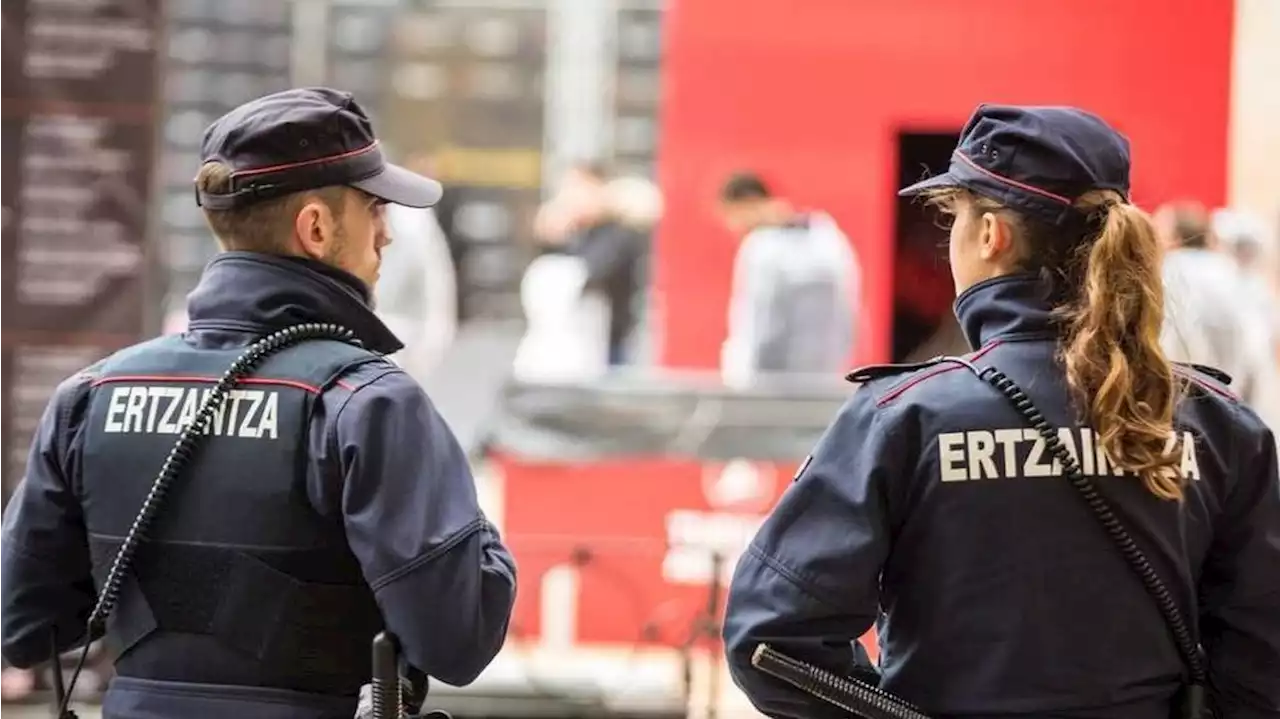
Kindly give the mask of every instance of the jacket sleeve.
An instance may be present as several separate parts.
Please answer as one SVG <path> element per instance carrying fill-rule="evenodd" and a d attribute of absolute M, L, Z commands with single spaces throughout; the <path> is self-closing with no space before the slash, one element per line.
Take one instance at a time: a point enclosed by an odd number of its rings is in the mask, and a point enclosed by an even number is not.
<path fill-rule="evenodd" d="M 759 711 L 771 717 L 847 717 L 843 711 L 761 673 L 751 665 L 751 656 L 758 644 L 767 643 L 782 652 L 845 677 L 854 667 L 854 642 L 872 626 L 878 613 L 880 571 L 890 549 L 890 483 L 903 469 L 900 458 L 913 456 L 887 414 L 891 409 L 877 409 L 869 391 L 863 388 L 847 403 L 739 560 L 729 589 L 723 633 L 731 676 Z"/>
<path fill-rule="evenodd" d="M 1222 514 L 1214 529 L 1214 540 L 1201 575 L 1201 638 L 1207 657 L 1217 716 L 1227 719 L 1273 718 L 1280 715 L 1280 525 L 1280 479 L 1275 438 L 1249 410 L 1251 430 L 1236 454 L 1241 472 L 1224 501 Z"/>
<path fill-rule="evenodd" d="M 420 386 L 397 369 L 355 389 L 338 412 L 333 427 L 333 449 L 342 473 L 341 506 L 348 542 L 374 592 L 388 630 L 398 637 L 407 660 L 421 671 L 453 686 L 471 683 L 493 659 L 504 643 L 516 590 L 515 562 L 478 505 L 476 488 L 463 450 Z"/>
<path fill-rule="evenodd" d="M 52 636 L 56 635 L 60 653 L 83 643 L 87 620 L 96 600 L 85 525 L 79 501 L 72 484 L 74 453 L 72 446 L 88 395 L 89 376 L 78 375 L 62 383 L 47 406 L 29 452 L 25 475 L 5 508 L 0 566 L 0 596 L 2 600 L 2 641 L 4 658 L 16 667 L 27 668 L 51 659 Z"/>

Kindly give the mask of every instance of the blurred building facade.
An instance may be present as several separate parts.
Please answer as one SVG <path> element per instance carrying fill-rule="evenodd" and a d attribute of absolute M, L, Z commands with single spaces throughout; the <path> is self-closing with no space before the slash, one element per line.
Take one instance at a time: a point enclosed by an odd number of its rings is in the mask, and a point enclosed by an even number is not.
<path fill-rule="evenodd" d="M 570 162 L 587 156 L 609 160 L 627 172 L 651 177 L 657 147 L 662 1 L 644 0 L 149 0 L 119 7 L 28 1 L 5 6 L 5 72 L 5 290 L 12 312 L 5 315 L 5 386 L 24 389 L 5 393 L 5 489 L 21 478 L 27 444 L 48 395 L 60 379 L 120 346 L 184 322 L 186 296 L 217 249 L 191 194 L 203 130 L 218 116 L 248 99 L 293 86 L 323 84 L 353 91 L 372 116 L 391 156 L 402 162 L 424 154 L 449 189 L 438 219 L 455 246 L 463 319 L 520 319 L 518 283 L 533 252 L 528 234 L 547 179 Z"/>
<path fill-rule="evenodd" d="M 215 251 L 198 208 L 191 200 L 190 182 L 197 168 L 200 133 L 219 114 L 250 98 L 292 86 L 327 85 L 352 91 L 371 114 L 389 153 L 400 162 L 424 154 L 447 187 L 447 201 L 440 209 L 440 223 L 463 248 L 458 270 L 465 316 L 504 319 L 519 316 L 518 282 L 530 256 L 529 230 L 546 179 L 577 157 L 606 158 L 629 172 L 651 176 L 657 144 L 661 2 L 657 0 L 291 0 L 287 2 L 172 0 L 167 4 L 162 198 L 157 234 L 166 250 L 168 313 L 181 313 L 184 298 Z"/>

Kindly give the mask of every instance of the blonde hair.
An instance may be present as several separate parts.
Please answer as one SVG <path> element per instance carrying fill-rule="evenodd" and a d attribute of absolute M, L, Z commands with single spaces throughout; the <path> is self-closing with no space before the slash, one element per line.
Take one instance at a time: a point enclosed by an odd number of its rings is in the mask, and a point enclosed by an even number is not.
<path fill-rule="evenodd" d="M 242 208 L 219 210 L 203 209 L 206 221 L 223 249 L 281 253 L 285 251 L 285 239 L 291 230 L 296 215 L 308 199 L 319 198 L 337 218 L 341 219 L 346 189 L 338 185 L 305 192 L 295 193 L 255 203 Z M 233 191 L 232 168 L 220 162 L 206 162 L 199 170 L 195 182 L 200 191 L 215 194 L 225 194 Z"/>
<path fill-rule="evenodd" d="M 1113 190 L 1097 190 L 1082 195 L 1074 204 L 1088 219 L 1088 230 L 1058 228 L 963 189 L 949 188 L 930 193 L 929 201 L 947 212 L 997 213 L 1012 227 L 1019 268 L 1049 275 L 1062 294 L 1055 315 L 1065 330 L 1058 351 L 1074 401 L 1098 434 L 1101 446 L 1116 465 L 1139 476 L 1149 491 L 1161 499 L 1180 500 L 1183 496 L 1182 476 L 1175 469 L 1182 457 L 1179 451 L 1170 448 L 1175 408 L 1183 387 L 1159 342 L 1164 315 L 1164 291 L 1161 275 L 1161 250 L 1151 217 Z"/>

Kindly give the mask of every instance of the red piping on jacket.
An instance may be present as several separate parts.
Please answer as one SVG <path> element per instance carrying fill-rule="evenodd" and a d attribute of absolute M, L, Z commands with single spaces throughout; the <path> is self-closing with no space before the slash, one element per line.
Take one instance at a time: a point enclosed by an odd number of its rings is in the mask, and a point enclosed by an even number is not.
<path fill-rule="evenodd" d="M 946 363 L 927 372 L 911 379 L 892 389 L 878 400 L 876 406 L 881 407 L 895 399 L 911 388 L 931 378 L 953 370 L 963 369 L 963 366 L 953 363 Z M 999 340 L 993 340 L 964 358 L 970 360 L 977 360 L 994 348 L 1003 343 Z"/>

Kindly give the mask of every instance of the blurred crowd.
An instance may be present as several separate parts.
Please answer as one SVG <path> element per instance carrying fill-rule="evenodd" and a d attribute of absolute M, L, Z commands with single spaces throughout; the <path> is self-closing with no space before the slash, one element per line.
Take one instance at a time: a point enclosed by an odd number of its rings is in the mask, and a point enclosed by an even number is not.
<path fill-rule="evenodd" d="M 513 372 L 517 378 L 539 381 L 587 381 L 613 369 L 652 363 L 646 340 L 653 334 L 650 270 L 654 229 L 662 215 L 663 199 L 658 187 L 643 177 L 614 174 L 602 163 L 585 161 L 568 165 L 533 218 L 534 256 L 524 274 L 519 291 L 527 325 L 514 357 Z M 737 243 L 720 365 L 721 378 L 730 386 L 749 386 L 762 375 L 832 374 L 849 367 L 863 323 L 862 268 L 854 245 L 827 211 L 799 207 L 774 192 L 768 179 L 752 171 L 738 171 L 723 179 L 718 199 L 723 241 Z M 1166 316 L 1163 343 L 1171 360 L 1214 366 L 1233 376 L 1232 387 L 1270 422 L 1280 425 L 1280 241 L 1261 218 L 1228 208 L 1211 211 L 1195 201 L 1175 201 L 1152 212 L 1165 254 Z M 377 295 L 379 311 L 408 346 L 399 359 L 427 369 L 439 362 L 458 331 L 457 246 L 438 220 L 443 211 L 396 208 L 389 218 L 393 236 L 402 240 L 389 246 Z M 967 351 L 945 324 L 918 348 L 935 354 Z M 938 294 L 934 282 L 899 288 L 897 295 Z M 417 158 L 410 165 L 430 175 L 432 168 L 429 158 Z M 945 270 L 945 252 L 936 252 L 936 270 Z M 920 260 L 909 252 L 898 261 Z"/>
<path fill-rule="evenodd" d="M 639 341 L 652 330 L 647 320 L 652 232 L 664 206 L 658 188 L 642 177 L 612 175 L 600 163 L 582 162 L 567 168 L 550 199 L 537 211 L 534 231 L 540 255 L 527 268 L 520 290 L 528 328 L 515 356 L 514 371 L 518 378 L 542 381 L 582 381 L 617 367 L 648 363 Z M 727 311 L 728 333 L 723 346 L 720 370 L 729 385 L 748 386 L 761 374 L 830 374 L 846 366 L 856 341 L 861 272 L 853 246 L 828 213 L 801 209 L 776 194 L 757 173 L 742 171 L 727 177 L 721 189 L 717 208 L 727 234 L 740 242 L 732 272 L 732 289 Z"/>
<path fill-rule="evenodd" d="M 1171 360 L 1214 366 L 1232 375 L 1232 388 L 1272 426 L 1280 426 L 1280 277 L 1277 237 L 1259 217 L 1226 208 L 1210 212 L 1200 203 L 1184 201 L 1164 205 L 1154 212 L 1155 225 L 1165 251 L 1164 268 L 1166 315 L 1162 343 Z"/>
<path fill-rule="evenodd" d="M 589 378 L 611 367 L 638 361 L 632 349 L 646 305 L 650 235 L 663 206 L 657 188 L 641 178 L 613 178 L 597 164 L 583 163 L 566 170 L 555 193 L 537 213 L 535 232 L 542 254 L 529 266 L 521 291 L 530 327 L 517 357 L 517 375 L 540 380 Z M 738 241 L 720 370 L 727 384 L 746 386 L 763 374 L 812 374 L 837 372 L 846 367 L 858 341 L 861 310 L 861 267 L 854 247 L 828 212 L 800 209 L 772 192 L 767 181 L 754 172 L 737 172 L 725 179 L 718 202 L 726 241 Z M 1209 210 L 1195 201 L 1176 201 L 1154 209 L 1153 217 L 1164 251 L 1166 317 L 1162 341 L 1171 360 L 1214 366 L 1231 375 L 1233 388 L 1269 422 L 1280 425 L 1280 241 L 1261 218 L 1234 209 Z"/>

